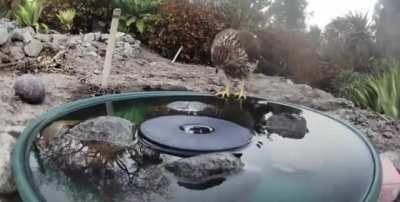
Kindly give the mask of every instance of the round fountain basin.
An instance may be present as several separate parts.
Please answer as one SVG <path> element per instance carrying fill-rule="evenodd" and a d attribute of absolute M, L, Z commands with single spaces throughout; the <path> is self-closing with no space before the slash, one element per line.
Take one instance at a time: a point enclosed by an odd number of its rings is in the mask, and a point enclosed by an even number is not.
<path fill-rule="evenodd" d="M 19 139 L 13 155 L 13 168 L 19 193 L 24 202 L 33 202 L 56 201 L 61 202 L 84 201 L 124 201 L 219 202 L 255 202 L 274 201 L 289 202 L 293 201 L 306 202 L 335 201 L 374 202 L 378 200 L 382 177 L 380 161 L 373 147 L 360 132 L 338 120 L 311 109 L 299 106 L 274 102 L 259 98 L 249 98 L 243 102 L 227 101 L 209 95 L 187 92 L 148 92 L 111 95 L 77 101 L 52 110 L 40 117 L 24 130 Z M 120 160 L 106 165 L 118 171 L 111 175 L 107 172 L 94 172 L 78 173 L 66 166 L 67 161 L 50 161 L 45 151 L 37 145 L 51 130 L 48 128 L 56 123 L 67 123 L 66 133 L 80 123 L 103 116 L 112 116 L 126 119 L 133 125 L 132 144 L 140 144 L 157 155 L 157 160 L 149 159 L 147 153 L 139 155 L 143 148 L 123 151 L 111 143 L 103 144 L 78 138 L 70 140 L 67 145 L 83 146 L 78 152 L 91 150 L 86 147 L 96 148 L 107 157 L 98 162 L 111 162 L 114 157 Z M 235 158 L 225 155 L 221 157 L 208 159 L 207 154 L 233 153 Z M 115 155 L 108 154 L 109 147 L 114 149 Z M 175 165 L 176 161 L 178 166 L 171 166 L 165 170 L 164 165 Z M 63 137 L 64 133 L 52 132 Z M 117 145 L 132 145 L 130 142 Z M 90 158 L 100 155 L 95 153 Z M 175 171 L 182 168 L 182 172 Z M 186 164 L 178 162 L 190 162 Z"/>

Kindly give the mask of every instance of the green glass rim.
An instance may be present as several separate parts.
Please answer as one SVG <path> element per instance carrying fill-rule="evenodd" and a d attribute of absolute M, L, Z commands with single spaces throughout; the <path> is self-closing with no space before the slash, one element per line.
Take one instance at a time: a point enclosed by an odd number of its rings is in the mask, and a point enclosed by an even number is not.
<path fill-rule="evenodd" d="M 159 92 L 137 92 L 108 95 L 84 99 L 65 104 L 50 111 L 42 115 L 28 125 L 21 134 L 13 151 L 12 164 L 12 169 L 18 192 L 23 202 L 45 202 L 45 200 L 38 189 L 34 184 L 29 161 L 31 149 L 32 149 L 34 140 L 42 129 L 52 122 L 70 113 L 101 104 L 112 102 L 123 101 L 136 99 L 149 98 L 174 97 L 209 97 L 213 95 L 208 94 L 184 91 L 163 91 Z M 313 109 L 307 107 L 285 103 L 272 101 L 262 98 L 269 102 L 311 111 L 334 120 L 338 122 L 353 131 L 365 143 L 369 150 L 373 161 L 374 169 L 374 176 L 369 188 L 364 197 L 364 202 L 374 202 L 378 201 L 382 183 L 382 169 L 380 159 L 372 145 L 362 133 L 348 124 L 336 118 Z"/>

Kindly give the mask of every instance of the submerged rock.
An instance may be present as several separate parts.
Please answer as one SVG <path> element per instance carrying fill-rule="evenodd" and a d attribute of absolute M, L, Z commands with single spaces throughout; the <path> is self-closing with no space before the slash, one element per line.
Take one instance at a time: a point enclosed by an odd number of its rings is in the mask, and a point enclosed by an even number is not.
<path fill-rule="evenodd" d="M 200 112 L 208 111 L 212 111 L 215 110 L 215 107 L 211 105 L 206 104 L 201 102 L 193 101 L 176 101 L 169 103 L 166 107 L 170 110 L 172 110 L 178 112 L 183 112 L 192 114 L 196 114 Z"/>
<path fill-rule="evenodd" d="M 5 134 L 0 134 L 0 187 L 0 194 L 8 194 L 16 192 L 16 188 L 13 175 L 12 174 L 11 163 L 11 159 L 12 151 L 16 142 L 15 138 L 9 135 Z"/>
<path fill-rule="evenodd" d="M 14 85 L 15 94 L 20 97 L 22 101 L 32 104 L 39 104 L 43 102 L 45 98 L 45 89 L 44 84 L 39 78 L 35 76 L 30 74 L 25 74 L 27 75 L 20 76 L 16 81 Z"/>
<path fill-rule="evenodd" d="M 68 133 L 69 136 L 75 139 L 85 142 L 103 142 L 110 143 L 122 148 L 130 146 L 134 144 L 134 138 L 133 132 L 135 129 L 133 124 L 129 121 L 118 117 L 108 116 L 104 116 L 88 120 L 81 123 L 72 128 Z"/>
<path fill-rule="evenodd" d="M 304 137 L 308 132 L 306 120 L 301 116 L 297 114 L 283 113 L 275 115 L 273 115 L 267 119 L 264 127 L 268 130 L 269 133 L 275 133 L 283 137 L 287 138 L 300 139 L 304 138 Z"/>
<path fill-rule="evenodd" d="M 43 157 L 56 162 L 62 169 L 73 170 L 84 172 L 89 172 L 92 170 L 119 170 L 121 167 L 128 170 L 135 169 L 135 165 L 145 162 L 160 162 L 160 154 L 148 148 L 141 144 L 136 142 L 134 134 L 135 126 L 129 121 L 118 117 L 108 116 L 103 116 L 98 118 L 90 119 L 78 124 L 74 121 L 62 121 L 56 122 L 44 129 L 37 144 Z"/>
<path fill-rule="evenodd" d="M 226 176 L 230 174 L 239 172 L 244 166 L 243 162 L 239 158 L 234 155 L 230 153 L 211 153 L 213 154 L 208 154 L 196 156 L 189 158 L 185 158 L 165 165 L 166 170 L 174 174 L 178 179 L 180 183 L 189 184 L 201 184 L 218 179 L 224 178 Z"/>

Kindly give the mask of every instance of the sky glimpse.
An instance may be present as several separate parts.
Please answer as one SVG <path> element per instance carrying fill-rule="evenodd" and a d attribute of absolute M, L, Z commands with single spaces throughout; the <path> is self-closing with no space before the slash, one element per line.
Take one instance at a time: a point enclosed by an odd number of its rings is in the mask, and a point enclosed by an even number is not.
<path fill-rule="evenodd" d="M 344 15 L 350 11 L 357 11 L 368 12 L 371 17 L 374 11 L 374 7 L 377 0 L 308 0 L 309 4 L 308 9 L 309 12 L 313 12 L 313 16 L 310 17 L 308 21 L 310 25 L 318 25 L 322 28 L 326 26 L 330 21 L 336 17 Z"/>

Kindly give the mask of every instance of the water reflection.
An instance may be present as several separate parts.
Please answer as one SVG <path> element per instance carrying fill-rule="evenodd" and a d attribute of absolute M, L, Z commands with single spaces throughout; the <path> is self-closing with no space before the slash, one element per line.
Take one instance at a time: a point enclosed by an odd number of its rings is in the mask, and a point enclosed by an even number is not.
<path fill-rule="evenodd" d="M 145 99 L 138 101 L 122 101 L 99 105 L 78 111 L 60 119 L 62 121 L 69 120 L 81 122 L 90 118 L 107 115 L 111 108 L 114 115 L 129 120 L 137 126 L 149 119 L 167 115 L 182 115 L 205 116 L 223 119 L 236 123 L 251 130 L 254 135 L 252 142 L 248 147 L 235 151 L 245 165 L 242 171 L 228 176 L 214 177 L 199 183 L 180 180 L 168 174 L 161 166 L 166 163 L 179 160 L 182 158 L 161 153 L 161 161 L 152 161 L 143 158 L 127 151 L 121 156 L 122 162 L 113 163 L 113 172 L 102 172 L 78 173 L 63 169 L 56 162 L 50 161 L 37 150 L 32 151 L 31 165 L 35 182 L 47 201 L 67 202 L 72 201 L 153 201 L 194 202 L 198 201 L 219 202 L 227 201 L 238 202 L 247 201 L 251 202 L 278 201 L 286 202 L 295 201 L 306 201 L 315 202 L 332 200 L 339 201 L 360 201 L 367 191 L 374 172 L 371 157 L 365 144 L 351 131 L 334 121 L 310 111 L 298 109 L 257 99 L 249 99 L 242 103 L 217 99 L 209 97 L 171 97 L 173 98 Z M 50 130 L 42 132 L 42 138 L 50 136 L 56 132 Z"/>

